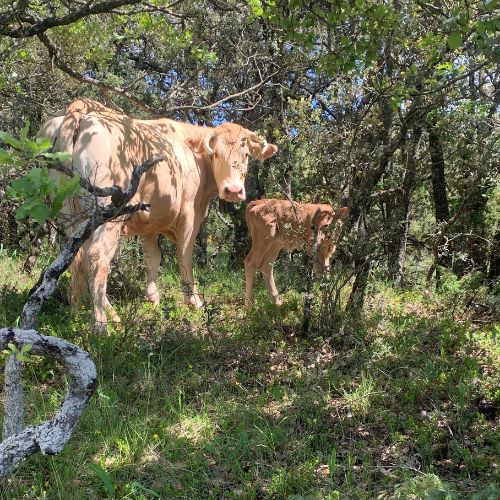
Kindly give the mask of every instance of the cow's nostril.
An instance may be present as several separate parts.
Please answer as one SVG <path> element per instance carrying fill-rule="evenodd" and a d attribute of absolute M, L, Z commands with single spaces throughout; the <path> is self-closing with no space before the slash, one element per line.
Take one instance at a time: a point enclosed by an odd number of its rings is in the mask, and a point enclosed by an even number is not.
<path fill-rule="evenodd" d="M 226 186 L 224 189 L 224 193 L 227 195 L 238 195 L 242 194 L 243 189 L 241 186 L 233 185 L 229 185 L 231 186 Z"/>

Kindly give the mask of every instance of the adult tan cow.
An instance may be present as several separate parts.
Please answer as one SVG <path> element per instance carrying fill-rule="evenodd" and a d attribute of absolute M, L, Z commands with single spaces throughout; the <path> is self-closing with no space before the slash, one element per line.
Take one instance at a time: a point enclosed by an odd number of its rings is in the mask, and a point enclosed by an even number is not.
<path fill-rule="evenodd" d="M 107 280 L 111 263 L 121 235 L 139 235 L 142 239 L 147 269 L 146 298 L 157 305 L 160 300 L 156 281 L 160 260 L 157 234 L 164 234 L 177 245 L 177 256 L 185 293 L 185 302 L 195 307 L 203 305 L 194 282 L 192 267 L 193 245 L 200 226 L 207 213 L 209 202 L 218 196 L 227 201 L 245 200 L 244 184 L 249 156 L 263 160 L 277 152 L 277 146 L 268 143 L 253 132 L 233 123 L 227 123 L 214 127 L 200 127 L 163 118 L 152 120 L 138 120 L 91 100 L 81 99 L 73 102 L 67 109 L 59 131 L 57 150 L 72 153 L 72 170 L 99 187 L 107 187 L 116 184 L 123 188 L 128 186 L 133 164 L 142 164 L 145 160 L 160 155 L 166 159 L 153 167 L 142 178 L 137 193 L 130 203 L 145 203 L 150 205 L 149 211 L 138 212 L 125 220 L 107 223 L 97 229 L 80 251 L 72 265 L 72 281 L 70 287 L 70 300 L 74 304 L 88 284 L 93 301 L 96 325 L 107 325 L 106 309 L 114 321 L 120 321 L 106 295 Z M 74 213 L 84 209 L 82 202 L 71 200 L 69 204 Z"/>
<path fill-rule="evenodd" d="M 315 269 L 321 271 L 329 267 L 331 257 L 335 250 L 343 220 L 348 214 L 348 210 L 345 206 L 336 213 L 329 204 L 305 204 L 276 199 L 264 199 L 250 202 L 246 209 L 246 219 L 252 240 L 252 248 L 244 260 L 246 285 L 246 294 L 245 305 L 247 309 L 251 307 L 253 300 L 253 288 L 255 273 L 257 269 L 261 270 L 266 287 L 273 298 L 275 304 L 280 305 L 281 299 L 274 280 L 273 264 L 282 248 L 286 248 L 290 252 L 295 249 L 304 248 L 310 255 L 313 245 L 314 227 L 318 228 L 317 237 L 317 249 Z"/>

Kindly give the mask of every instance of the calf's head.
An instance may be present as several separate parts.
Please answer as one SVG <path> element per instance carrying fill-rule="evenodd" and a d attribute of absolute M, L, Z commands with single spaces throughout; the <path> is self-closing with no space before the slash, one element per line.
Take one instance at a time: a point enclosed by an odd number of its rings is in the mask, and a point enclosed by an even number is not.
<path fill-rule="evenodd" d="M 339 211 L 335 212 L 330 207 L 326 209 L 321 209 L 317 216 L 314 217 L 314 223 L 318 230 L 318 247 L 316 260 L 314 264 L 314 268 L 317 273 L 322 273 L 329 269 L 331 257 L 335 251 L 337 242 L 339 237 L 339 233 L 344 220 L 349 213 L 349 209 L 346 207 L 341 208 Z"/>
<path fill-rule="evenodd" d="M 249 157 L 262 160 L 266 159 L 276 153 L 278 149 L 275 145 L 267 143 L 265 139 L 239 125 L 232 123 L 226 123 L 213 128 L 207 128 L 200 140 L 196 141 L 188 141 L 188 145 L 196 152 L 210 155 L 213 171 L 213 175 L 217 186 L 219 198 L 229 202 L 233 202 L 245 200 L 246 194 L 244 184 L 247 172 Z"/>

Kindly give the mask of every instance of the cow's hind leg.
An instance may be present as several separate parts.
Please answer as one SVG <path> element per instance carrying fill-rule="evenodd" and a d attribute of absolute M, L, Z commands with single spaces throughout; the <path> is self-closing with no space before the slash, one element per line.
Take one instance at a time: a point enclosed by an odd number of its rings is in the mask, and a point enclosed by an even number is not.
<path fill-rule="evenodd" d="M 122 224 L 117 222 L 111 222 L 103 225 L 96 230 L 93 235 L 87 249 L 88 275 L 89 287 L 93 302 L 94 310 L 94 316 L 96 329 L 101 330 L 106 328 L 107 322 L 107 317 L 106 312 L 109 314 L 113 322 L 120 322 L 120 318 L 111 305 L 107 297 L 107 281 L 110 270 L 110 265 L 118 246 Z"/>
<path fill-rule="evenodd" d="M 280 251 L 280 246 L 275 245 L 268 250 L 262 259 L 260 267 L 266 287 L 271 295 L 275 304 L 280 306 L 282 303 L 279 293 L 275 284 L 273 269 L 273 265 Z"/>
<path fill-rule="evenodd" d="M 145 299 L 156 305 L 158 305 L 160 301 L 160 295 L 157 286 L 156 281 L 161 259 L 161 254 L 158 243 L 158 234 L 149 234 L 141 237 L 143 244 L 145 261 L 146 261 L 148 275 L 147 276 L 147 281 L 145 293 Z"/>

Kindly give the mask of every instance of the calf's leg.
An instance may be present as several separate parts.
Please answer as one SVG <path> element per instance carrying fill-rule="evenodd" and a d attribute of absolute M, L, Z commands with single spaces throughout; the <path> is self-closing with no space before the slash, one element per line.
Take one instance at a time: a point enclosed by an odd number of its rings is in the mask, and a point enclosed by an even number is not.
<path fill-rule="evenodd" d="M 271 295 L 275 304 L 280 306 L 282 303 L 279 293 L 275 284 L 274 276 L 273 271 L 273 266 L 276 259 L 280 251 L 280 246 L 273 246 L 267 251 L 262 260 L 260 268 L 261 270 L 266 287 Z"/>
<path fill-rule="evenodd" d="M 251 308 L 253 301 L 253 290 L 255 274 L 257 269 L 257 263 L 254 246 L 252 248 L 244 260 L 245 274 L 246 291 L 245 300 L 245 307 L 247 310 Z"/>

